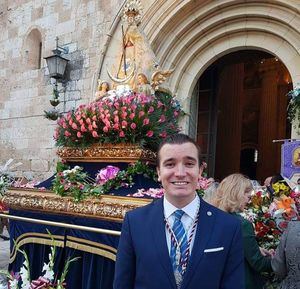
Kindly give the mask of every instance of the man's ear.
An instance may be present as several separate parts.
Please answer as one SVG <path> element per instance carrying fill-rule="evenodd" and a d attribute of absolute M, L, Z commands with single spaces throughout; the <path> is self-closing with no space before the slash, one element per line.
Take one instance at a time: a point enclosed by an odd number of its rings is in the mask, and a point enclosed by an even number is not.
<path fill-rule="evenodd" d="M 160 183 L 160 172 L 159 167 L 156 167 L 156 171 L 158 176 L 158 180 Z"/>

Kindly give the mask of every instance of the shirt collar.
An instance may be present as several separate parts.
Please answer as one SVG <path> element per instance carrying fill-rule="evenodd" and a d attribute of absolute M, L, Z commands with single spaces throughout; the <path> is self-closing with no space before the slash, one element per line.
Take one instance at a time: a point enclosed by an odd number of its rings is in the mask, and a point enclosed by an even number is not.
<path fill-rule="evenodd" d="M 181 208 L 190 218 L 195 219 L 197 213 L 198 203 L 200 203 L 200 200 L 197 194 L 195 194 L 195 197 L 192 202 L 191 202 L 187 205 L 185 207 Z M 164 214 L 166 219 L 168 219 L 175 211 L 179 209 L 172 204 L 164 197 L 163 201 L 164 209 Z"/>

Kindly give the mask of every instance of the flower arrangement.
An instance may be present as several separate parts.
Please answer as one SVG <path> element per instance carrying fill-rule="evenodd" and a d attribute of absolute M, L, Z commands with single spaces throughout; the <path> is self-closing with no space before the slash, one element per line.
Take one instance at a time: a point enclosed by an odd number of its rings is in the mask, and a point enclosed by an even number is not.
<path fill-rule="evenodd" d="M 299 129 L 300 127 L 300 84 L 297 84 L 297 86 L 287 94 L 290 99 L 289 101 L 288 108 L 288 120 L 292 123 L 297 120 L 298 120 L 297 124 L 294 123 L 294 127 Z"/>
<path fill-rule="evenodd" d="M 256 192 L 253 191 L 248 207 L 245 211 L 240 214 L 254 224 L 256 236 L 258 241 L 259 245 L 267 249 L 276 248 L 281 234 L 276 225 L 276 221 L 271 216 L 268 210 L 269 206 L 272 201 L 272 198 L 269 192 L 266 188 L 262 187 Z"/>
<path fill-rule="evenodd" d="M 77 257 L 72 259 L 68 258 L 65 263 L 63 270 L 61 274 L 55 274 L 54 269 L 54 265 L 56 254 L 56 250 L 55 241 L 50 232 L 47 230 L 48 233 L 51 238 L 52 245 L 50 250 L 48 263 L 44 263 L 42 271 L 43 275 L 36 280 L 32 280 L 30 274 L 30 266 L 29 259 L 26 252 L 22 250 L 16 245 L 16 250 L 21 253 L 24 257 L 24 261 L 19 273 L 10 273 L 6 271 L 1 270 L 0 273 L 6 276 L 8 280 L 8 288 L 13 289 L 62 289 L 66 288 L 65 280 L 69 269 L 70 264 L 80 258 Z"/>
<path fill-rule="evenodd" d="M 57 173 L 55 178 L 53 181 L 53 186 L 52 188 L 55 193 L 61 196 L 72 196 L 76 202 L 84 199 L 89 196 L 97 196 L 108 193 L 112 190 L 122 187 L 130 187 L 134 185 L 133 177 L 137 174 L 142 174 L 146 177 L 157 180 L 156 171 L 150 167 L 145 163 L 138 161 L 137 163 L 131 164 L 125 169 L 121 170 L 117 167 L 109 165 L 102 169 L 96 174 L 95 179 L 91 178 L 86 172 L 84 172 L 82 167 L 76 166 L 72 169 L 67 165 L 59 161 L 56 169 Z"/>
<path fill-rule="evenodd" d="M 3 166 L 0 166 L 0 197 L 4 194 L 8 187 L 12 185 L 14 181 L 14 178 L 11 172 L 14 169 L 22 164 L 23 163 L 17 162 L 19 163 L 13 163 L 14 161 L 13 159 L 9 159 Z"/>
<path fill-rule="evenodd" d="M 55 131 L 54 137 L 58 146 L 83 147 L 99 143 L 128 143 L 137 144 L 155 150 L 162 137 L 164 138 L 179 131 L 178 118 L 184 114 L 178 102 L 172 96 L 162 93 L 158 93 L 155 95 L 147 96 L 131 92 L 117 97 L 107 97 L 86 105 L 81 105 L 75 110 L 69 112 L 57 121 L 58 125 Z"/>
<path fill-rule="evenodd" d="M 276 249 L 279 243 L 280 237 L 287 226 L 289 221 L 299 219 L 300 197 L 300 193 L 293 191 L 286 185 L 284 181 L 280 181 L 272 184 L 272 190 L 267 190 L 267 187 L 262 187 L 252 194 L 251 200 L 246 211 L 240 214 L 254 224 L 257 240 L 260 246 L 267 249 Z M 266 289 L 274 289 L 279 287 L 279 281 L 274 274 L 266 274 L 268 281 L 266 285 Z"/>
<path fill-rule="evenodd" d="M 262 247 L 269 249 L 275 249 L 279 242 L 280 237 L 287 225 L 288 221 L 292 220 L 299 219 L 300 197 L 300 193 L 292 191 L 283 181 L 280 181 L 272 184 L 273 194 L 264 187 L 262 187 L 257 191 L 252 194 L 251 200 L 246 211 L 241 214 L 244 217 L 253 223 L 255 227 L 256 236 L 259 243 Z"/>

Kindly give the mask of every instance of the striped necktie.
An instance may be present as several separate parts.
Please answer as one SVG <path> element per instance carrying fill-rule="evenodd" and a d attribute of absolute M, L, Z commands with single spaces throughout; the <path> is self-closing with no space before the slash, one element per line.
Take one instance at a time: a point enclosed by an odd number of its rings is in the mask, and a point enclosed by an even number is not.
<path fill-rule="evenodd" d="M 174 273 L 177 286 L 179 289 L 183 279 L 184 271 L 182 266 L 184 262 L 186 262 L 188 256 L 186 256 L 188 253 L 188 246 L 187 235 L 183 226 L 181 219 L 184 213 L 185 212 L 181 210 L 177 210 L 173 213 L 175 217 L 174 223 L 172 227 L 172 230 L 173 234 L 171 234 L 171 245 L 170 256 Z"/>

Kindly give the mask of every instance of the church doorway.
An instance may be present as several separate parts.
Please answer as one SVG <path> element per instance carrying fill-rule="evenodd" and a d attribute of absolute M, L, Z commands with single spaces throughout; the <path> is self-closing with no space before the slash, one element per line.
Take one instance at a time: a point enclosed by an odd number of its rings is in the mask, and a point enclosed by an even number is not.
<path fill-rule="evenodd" d="M 289 138 L 291 134 L 291 127 L 287 121 L 286 113 L 287 107 L 287 92 L 292 89 L 291 77 L 283 63 L 275 56 L 265 52 L 256 50 L 244 50 L 228 54 L 214 62 L 201 76 L 195 88 L 193 98 L 197 99 L 192 102 L 191 115 L 191 128 L 196 123 L 196 135 L 197 141 L 201 147 L 203 160 L 208 163 L 208 175 L 220 180 L 231 173 L 240 172 L 247 175 L 252 179 L 256 179 L 262 182 L 267 177 L 280 172 L 280 143 L 272 141 Z"/>

